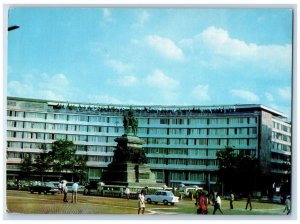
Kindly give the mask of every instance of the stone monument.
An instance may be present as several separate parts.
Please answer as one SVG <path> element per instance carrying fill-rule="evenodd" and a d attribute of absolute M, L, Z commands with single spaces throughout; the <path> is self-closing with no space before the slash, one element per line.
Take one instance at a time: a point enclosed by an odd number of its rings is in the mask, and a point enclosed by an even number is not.
<path fill-rule="evenodd" d="M 116 149 L 114 152 L 113 160 L 108 166 L 107 170 L 103 172 L 101 180 L 103 182 L 107 185 L 118 185 L 132 187 L 144 187 L 149 186 L 157 187 L 161 187 L 164 185 L 161 183 L 156 183 L 156 179 L 155 174 L 151 172 L 149 164 L 147 164 L 147 159 L 144 151 L 142 146 L 145 142 L 137 136 L 138 120 L 134 117 L 131 108 L 129 111 L 125 111 L 123 118 L 123 124 L 125 132 L 122 136 L 116 138 L 115 140 L 117 143 Z"/>

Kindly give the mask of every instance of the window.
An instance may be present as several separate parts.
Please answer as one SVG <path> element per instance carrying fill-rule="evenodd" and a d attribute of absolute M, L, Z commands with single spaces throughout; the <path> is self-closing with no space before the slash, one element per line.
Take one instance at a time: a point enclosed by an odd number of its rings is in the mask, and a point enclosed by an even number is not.
<path fill-rule="evenodd" d="M 67 120 L 67 115 L 63 114 L 55 114 L 54 117 L 55 120 Z"/>
<path fill-rule="evenodd" d="M 55 124 L 55 129 L 58 130 L 64 130 L 64 132 L 67 128 L 67 125 L 65 124 Z"/>
<path fill-rule="evenodd" d="M 169 124 L 169 119 L 160 119 L 160 124 Z M 150 121 L 151 125 L 153 123 L 151 121 L 154 119 L 151 119 Z"/>

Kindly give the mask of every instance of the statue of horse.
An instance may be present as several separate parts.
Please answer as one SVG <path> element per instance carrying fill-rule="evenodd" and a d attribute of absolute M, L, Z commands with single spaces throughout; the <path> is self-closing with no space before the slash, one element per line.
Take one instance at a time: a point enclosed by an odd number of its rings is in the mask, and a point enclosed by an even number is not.
<path fill-rule="evenodd" d="M 131 128 L 132 133 L 136 136 L 137 135 L 138 125 L 138 121 L 133 115 L 133 113 L 131 109 L 127 114 L 124 114 L 123 119 L 123 124 L 125 132 L 125 134 L 126 134 L 130 132 L 130 126 Z"/>

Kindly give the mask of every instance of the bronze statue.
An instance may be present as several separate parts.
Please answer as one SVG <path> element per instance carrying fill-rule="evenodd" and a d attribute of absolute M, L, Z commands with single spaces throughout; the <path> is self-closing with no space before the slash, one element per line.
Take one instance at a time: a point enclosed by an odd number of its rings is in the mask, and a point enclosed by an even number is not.
<path fill-rule="evenodd" d="M 133 116 L 133 112 L 131 108 L 126 115 L 124 112 L 123 120 L 123 124 L 125 132 L 125 134 L 131 133 L 130 132 L 130 128 L 131 126 L 131 130 L 135 137 L 137 135 L 138 127 L 138 120 Z"/>

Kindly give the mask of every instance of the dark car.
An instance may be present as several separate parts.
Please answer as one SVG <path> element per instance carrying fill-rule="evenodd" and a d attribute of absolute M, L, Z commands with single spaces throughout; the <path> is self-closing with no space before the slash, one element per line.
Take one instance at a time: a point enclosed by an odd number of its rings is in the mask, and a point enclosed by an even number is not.
<path fill-rule="evenodd" d="M 53 184 L 55 183 L 49 182 L 42 182 L 42 183 L 35 185 L 33 185 L 29 187 L 29 191 L 32 193 L 35 193 L 36 192 L 40 194 L 42 193 L 47 194 L 49 193 L 53 194 L 58 193 L 58 187 Z"/>
<path fill-rule="evenodd" d="M 89 184 L 84 187 L 83 194 L 86 195 L 96 194 L 97 193 L 98 185 L 99 182 L 97 181 L 91 181 Z"/>

